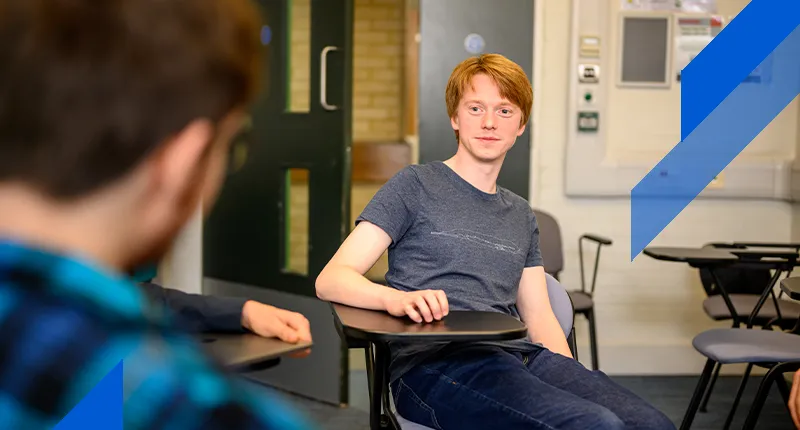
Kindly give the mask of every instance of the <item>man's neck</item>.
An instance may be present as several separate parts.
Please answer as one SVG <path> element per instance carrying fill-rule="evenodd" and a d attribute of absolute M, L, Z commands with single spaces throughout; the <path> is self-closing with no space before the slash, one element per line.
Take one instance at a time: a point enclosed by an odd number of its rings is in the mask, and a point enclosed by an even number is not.
<path fill-rule="evenodd" d="M 460 144 L 456 155 L 443 162 L 466 181 L 478 189 L 489 194 L 494 194 L 498 190 L 496 185 L 503 159 L 491 163 L 481 162 L 477 160 L 463 148 Z"/>
<path fill-rule="evenodd" d="M 118 250 L 120 245 L 113 238 L 118 237 L 113 226 L 102 224 L 102 209 L 90 204 L 57 204 L 23 187 L 0 185 L 0 241 L 9 240 L 49 252 L 81 258 L 109 268 L 118 268 L 123 266 Z"/>

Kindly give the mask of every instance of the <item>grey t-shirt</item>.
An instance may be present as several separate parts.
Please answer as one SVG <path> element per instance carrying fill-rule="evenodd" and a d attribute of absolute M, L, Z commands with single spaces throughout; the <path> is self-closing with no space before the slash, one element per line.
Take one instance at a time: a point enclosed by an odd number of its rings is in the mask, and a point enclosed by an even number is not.
<path fill-rule="evenodd" d="M 445 292 L 451 310 L 469 310 L 501 312 L 520 319 L 515 303 L 523 268 L 543 265 L 539 244 L 539 231 L 533 211 L 526 200 L 498 185 L 496 194 L 486 193 L 474 187 L 442 162 L 437 161 L 405 168 L 388 181 L 376 194 L 355 222 L 368 221 L 383 229 L 393 239 L 388 249 L 389 269 L 385 279 L 390 286 L 403 291 L 439 289 Z M 390 348 L 392 358 L 390 366 L 390 381 L 394 381 L 407 371 L 446 345 L 442 343 L 391 343 Z M 528 338 L 502 342 L 481 342 L 486 344 L 501 345 L 511 350 L 526 351 L 533 349 L 533 343 Z"/>

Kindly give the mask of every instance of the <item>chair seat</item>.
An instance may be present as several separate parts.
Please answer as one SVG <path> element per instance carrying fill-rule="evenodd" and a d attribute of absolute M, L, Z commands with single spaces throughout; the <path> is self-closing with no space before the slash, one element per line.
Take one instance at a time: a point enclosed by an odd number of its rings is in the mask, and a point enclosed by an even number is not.
<path fill-rule="evenodd" d="M 592 297 L 585 293 L 581 291 L 568 291 L 569 295 L 572 300 L 575 312 L 579 313 L 593 309 L 593 305 L 594 305 Z"/>
<path fill-rule="evenodd" d="M 728 319 L 731 318 L 730 312 L 722 296 L 720 295 L 714 295 L 704 300 L 703 304 L 703 308 L 707 315 L 716 320 Z M 759 299 L 759 296 L 747 294 L 730 294 L 731 301 L 733 306 L 740 318 L 748 319 L 750 314 L 755 307 Z M 778 301 L 782 318 L 791 320 L 800 318 L 800 303 L 779 299 Z M 758 313 L 757 319 L 761 321 L 777 318 L 778 314 L 773 300 L 770 296 L 765 302 Z"/>
<path fill-rule="evenodd" d="M 736 363 L 765 363 L 791 361 L 800 361 L 800 335 L 777 331 L 758 329 L 732 328 L 721 328 L 708 330 L 697 335 L 692 342 L 695 349 L 706 357 L 723 364 Z"/>

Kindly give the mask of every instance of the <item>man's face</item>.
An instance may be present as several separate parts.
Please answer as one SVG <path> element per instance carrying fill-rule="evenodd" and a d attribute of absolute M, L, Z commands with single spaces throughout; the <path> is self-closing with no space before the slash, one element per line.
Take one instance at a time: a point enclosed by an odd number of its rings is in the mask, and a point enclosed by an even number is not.
<path fill-rule="evenodd" d="M 522 114 L 520 108 L 501 96 L 499 88 L 491 78 L 483 74 L 478 74 L 472 80 L 472 85 L 466 88 L 459 105 L 455 117 L 451 119 L 452 128 L 459 131 L 459 141 L 474 158 L 481 162 L 489 162 L 502 161 L 505 155 L 512 147 L 517 137 L 524 133 L 524 126 L 521 122 Z"/>

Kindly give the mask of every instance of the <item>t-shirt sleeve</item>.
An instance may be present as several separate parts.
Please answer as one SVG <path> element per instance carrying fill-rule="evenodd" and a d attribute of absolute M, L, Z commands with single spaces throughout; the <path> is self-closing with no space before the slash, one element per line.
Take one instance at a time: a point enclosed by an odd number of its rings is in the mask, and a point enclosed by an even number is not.
<path fill-rule="evenodd" d="M 528 267 L 544 266 L 540 248 L 540 237 L 538 223 L 534 214 L 531 211 L 531 237 L 530 248 L 528 252 L 527 260 L 525 266 Z"/>
<path fill-rule="evenodd" d="M 391 237 L 393 245 L 397 243 L 409 229 L 415 219 L 419 201 L 420 182 L 416 174 L 410 167 L 406 167 L 385 183 L 373 197 L 355 221 L 356 225 L 363 221 L 367 221 L 377 226 L 386 232 Z"/>

